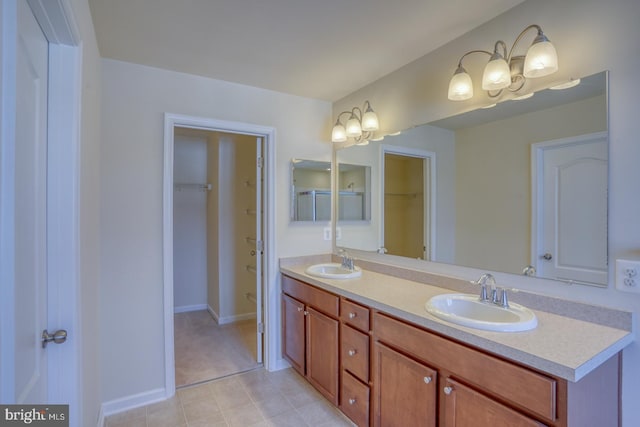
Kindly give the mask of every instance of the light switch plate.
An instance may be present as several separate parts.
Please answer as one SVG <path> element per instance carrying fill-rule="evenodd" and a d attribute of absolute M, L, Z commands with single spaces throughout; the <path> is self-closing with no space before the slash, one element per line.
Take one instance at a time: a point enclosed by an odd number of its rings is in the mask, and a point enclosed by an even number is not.
<path fill-rule="evenodd" d="M 626 260 L 616 260 L 616 271 L 615 280 L 617 289 L 625 292 L 640 293 L 640 261 Z"/>
<path fill-rule="evenodd" d="M 332 240 L 332 232 L 331 227 L 324 227 L 323 232 L 323 239 L 326 241 Z"/>

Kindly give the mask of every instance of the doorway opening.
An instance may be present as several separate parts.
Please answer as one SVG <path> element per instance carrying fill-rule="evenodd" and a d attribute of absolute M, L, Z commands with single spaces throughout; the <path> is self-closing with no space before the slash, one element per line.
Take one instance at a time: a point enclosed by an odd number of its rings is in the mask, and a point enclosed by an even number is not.
<path fill-rule="evenodd" d="M 174 183 L 173 212 L 174 244 L 173 248 L 174 276 L 174 333 L 176 386 L 181 387 L 257 368 L 262 363 L 262 354 L 258 354 L 257 336 L 258 332 L 256 286 L 262 254 L 256 247 L 256 242 L 264 240 L 257 233 L 256 223 L 261 221 L 261 192 L 257 192 L 262 181 L 261 169 L 256 161 L 262 151 L 262 138 L 250 135 L 181 127 L 174 127 Z"/>
<path fill-rule="evenodd" d="M 382 240 L 384 249 L 388 254 L 427 260 L 433 260 L 435 249 L 435 204 L 433 187 L 435 183 L 435 154 L 417 150 L 408 150 L 395 147 L 382 147 L 382 154 L 383 171 L 382 176 L 382 185 L 384 198 L 382 212 L 383 223 L 382 227 L 383 231 Z"/>
<path fill-rule="evenodd" d="M 268 229 L 265 189 L 268 179 L 263 155 L 273 135 L 272 130 L 242 124 L 167 115 L 165 133 L 164 213 L 165 217 L 165 339 L 167 396 L 173 395 L 176 388 L 195 384 L 262 367 L 265 340 L 264 301 L 268 255 L 264 244 Z"/>

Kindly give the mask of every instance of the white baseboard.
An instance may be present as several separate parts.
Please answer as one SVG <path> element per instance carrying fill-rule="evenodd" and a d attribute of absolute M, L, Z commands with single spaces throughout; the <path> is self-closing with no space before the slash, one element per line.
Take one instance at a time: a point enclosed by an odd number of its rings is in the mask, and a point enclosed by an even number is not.
<path fill-rule="evenodd" d="M 198 304 L 196 305 L 182 306 L 178 307 L 174 307 L 174 314 L 194 311 L 205 310 L 208 308 L 207 304 Z"/>
<path fill-rule="evenodd" d="M 101 405 L 99 409 L 98 417 L 97 422 L 97 427 L 105 427 L 106 423 L 106 422 L 103 410 L 103 405 Z"/>
<path fill-rule="evenodd" d="M 103 403 L 101 409 L 101 416 L 103 419 L 111 415 L 162 401 L 168 399 L 165 388 L 160 388 L 117 399 Z"/>
<path fill-rule="evenodd" d="M 218 325 L 221 325 L 240 321 L 245 320 L 256 319 L 256 312 L 238 315 L 226 316 L 221 317 L 215 312 L 211 306 L 208 306 L 207 309 L 214 319 Z"/>
<path fill-rule="evenodd" d="M 218 318 L 218 324 L 222 325 L 225 324 L 241 321 L 246 320 L 254 319 L 256 318 L 256 314 L 254 311 L 253 313 L 249 313 L 238 315 L 226 316 Z"/>
<path fill-rule="evenodd" d="M 276 360 L 275 366 L 271 366 L 272 369 L 269 369 L 269 371 L 277 371 L 289 368 L 292 366 L 288 361 L 283 358 L 280 358 Z"/>

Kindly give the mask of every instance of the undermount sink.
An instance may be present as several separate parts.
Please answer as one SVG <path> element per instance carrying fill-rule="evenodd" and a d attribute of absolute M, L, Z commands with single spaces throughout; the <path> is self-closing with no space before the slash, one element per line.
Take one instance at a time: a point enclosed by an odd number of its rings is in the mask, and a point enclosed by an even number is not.
<path fill-rule="evenodd" d="M 323 263 L 321 264 L 316 264 L 308 267 L 305 271 L 309 275 L 322 278 L 333 279 L 349 279 L 361 277 L 363 271 L 358 267 L 356 267 L 352 270 L 343 266 L 339 263 Z"/>
<path fill-rule="evenodd" d="M 433 315 L 443 320 L 464 326 L 485 330 L 501 332 L 516 332 L 534 329 L 537 325 L 537 319 L 534 313 L 525 307 L 511 302 L 508 308 L 489 302 L 479 300 L 478 296 L 469 294 L 443 294 L 432 297 L 425 305 L 426 310 Z"/>

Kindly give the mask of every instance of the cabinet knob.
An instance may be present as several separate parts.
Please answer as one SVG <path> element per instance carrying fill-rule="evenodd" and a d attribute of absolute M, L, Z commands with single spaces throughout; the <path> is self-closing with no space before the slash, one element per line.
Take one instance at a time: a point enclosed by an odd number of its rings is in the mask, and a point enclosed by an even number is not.
<path fill-rule="evenodd" d="M 354 405 L 355 404 L 357 400 L 354 398 L 350 398 L 348 401 L 350 405 Z"/>
<path fill-rule="evenodd" d="M 355 319 L 353 318 L 357 317 L 357 313 L 353 312 L 350 312 L 348 316 L 350 320 L 351 319 Z"/>
<path fill-rule="evenodd" d="M 446 395 L 450 395 L 452 393 L 453 389 L 452 387 L 447 386 L 446 388 L 445 386 L 443 390 Z"/>
<path fill-rule="evenodd" d="M 357 350 L 353 349 L 352 349 L 348 351 L 348 355 L 351 356 L 355 356 L 357 354 Z"/>
<path fill-rule="evenodd" d="M 309 312 L 305 310 L 304 313 L 305 316 L 309 314 Z"/>
<path fill-rule="evenodd" d="M 424 381 L 426 384 L 430 384 L 432 381 L 432 377 L 430 376 L 426 376 L 425 378 L 424 376 Z"/>
<path fill-rule="evenodd" d="M 303 311 L 303 308 L 299 307 L 297 307 L 297 311 L 299 312 Z"/>

